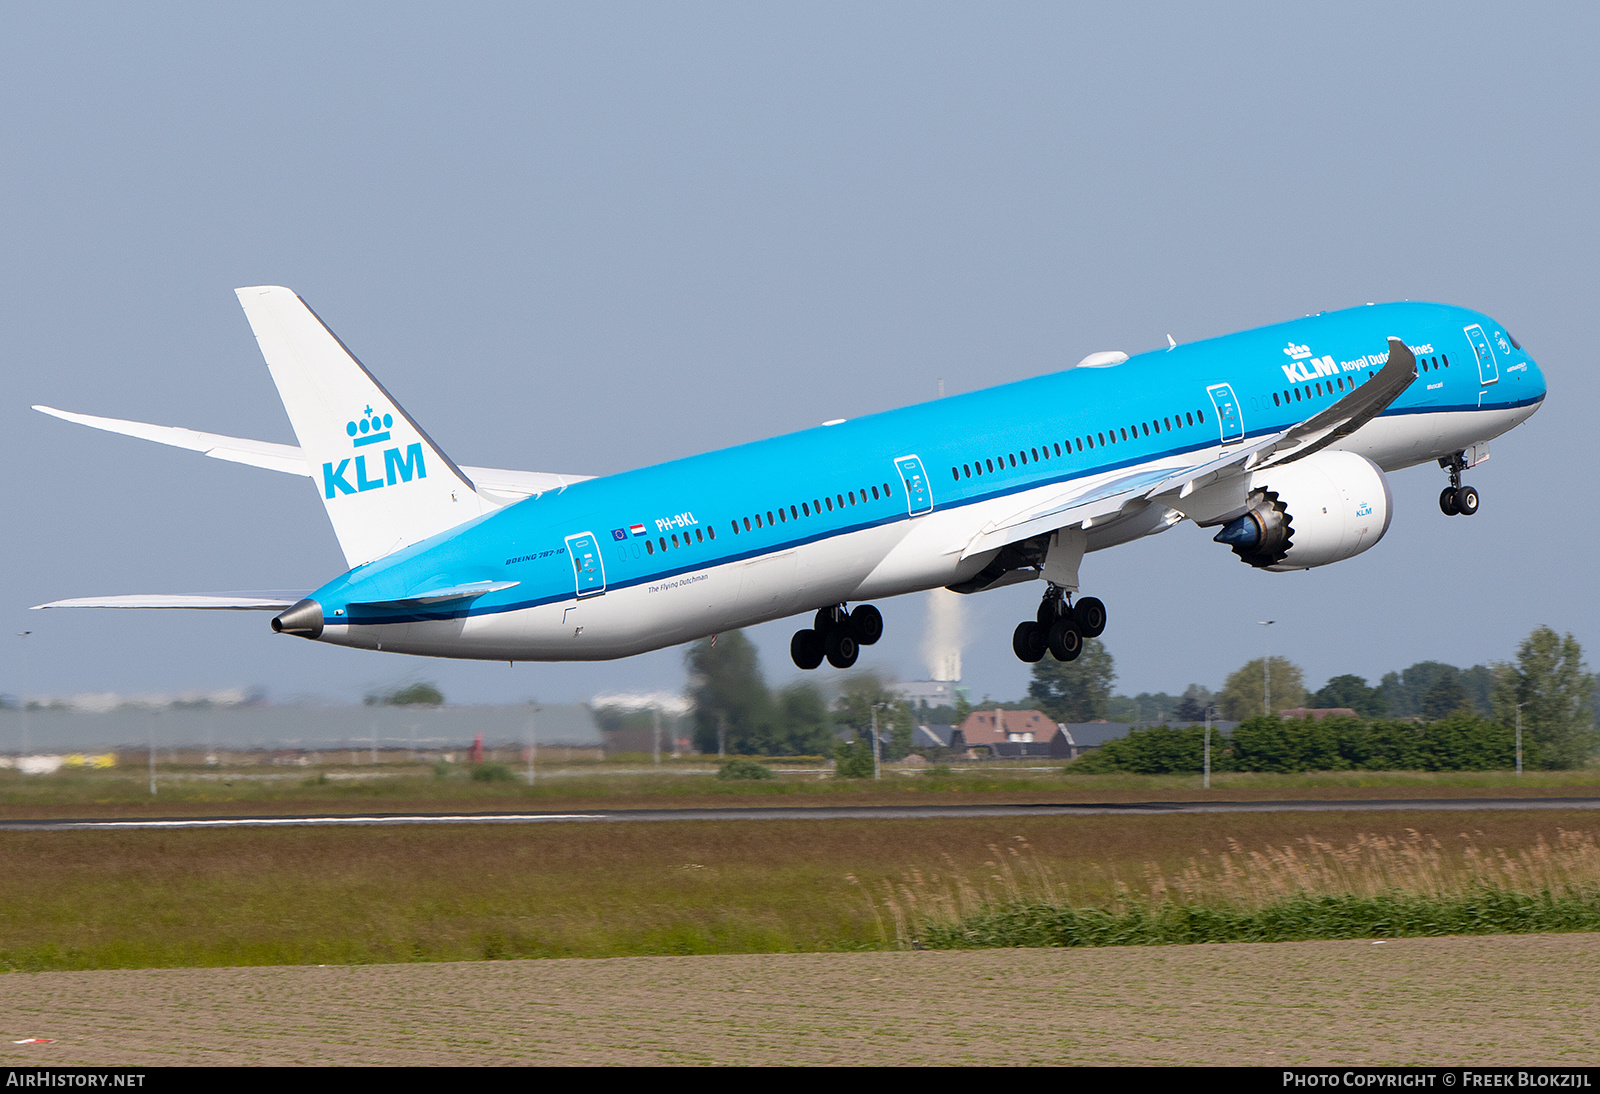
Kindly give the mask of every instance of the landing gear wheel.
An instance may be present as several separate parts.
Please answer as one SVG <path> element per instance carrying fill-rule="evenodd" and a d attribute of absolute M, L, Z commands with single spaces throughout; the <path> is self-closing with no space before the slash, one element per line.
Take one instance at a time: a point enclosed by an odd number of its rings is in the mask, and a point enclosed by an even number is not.
<path fill-rule="evenodd" d="M 1475 488 L 1470 486 L 1462 486 L 1454 492 L 1454 503 L 1460 514 L 1470 516 L 1475 514 L 1479 507 L 1479 497 Z"/>
<path fill-rule="evenodd" d="M 836 627 L 828 632 L 824 641 L 824 652 L 830 665 L 839 669 L 847 669 L 854 665 L 859 655 L 859 644 L 847 627 Z"/>
<path fill-rule="evenodd" d="M 803 670 L 812 670 L 819 667 L 825 655 L 824 643 L 820 634 L 814 630 L 799 630 L 793 636 L 791 642 L 791 656 L 796 666 Z"/>
<path fill-rule="evenodd" d="M 1083 637 L 1076 624 L 1071 618 L 1063 617 L 1052 626 L 1049 632 L 1047 642 L 1050 651 L 1057 661 L 1068 662 L 1074 660 L 1081 654 L 1083 646 Z"/>
<path fill-rule="evenodd" d="M 1447 516 L 1457 515 L 1461 511 L 1457 499 L 1458 489 L 1453 487 L 1445 487 L 1439 497 L 1439 505 L 1442 512 Z"/>
<path fill-rule="evenodd" d="M 849 615 L 850 626 L 856 640 L 861 645 L 874 645 L 883 633 L 883 621 L 880 611 L 871 605 L 858 605 Z"/>
<path fill-rule="evenodd" d="M 1017 657 L 1025 663 L 1036 663 L 1041 660 L 1047 650 L 1047 634 L 1045 628 L 1032 621 L 1025 621 L 1017 626 L 1013 635 L 1013 650 Z"/>
<path fill-rule="evenodd" d="M 1083 638 L 1095 638 L 1102 634 L 1106 626 L 1107 616 L 1105 605 L 1100 599 L 1093 597 L 1085 597 L 1078 600 L 1073 609 L 1073 617 Z"/>

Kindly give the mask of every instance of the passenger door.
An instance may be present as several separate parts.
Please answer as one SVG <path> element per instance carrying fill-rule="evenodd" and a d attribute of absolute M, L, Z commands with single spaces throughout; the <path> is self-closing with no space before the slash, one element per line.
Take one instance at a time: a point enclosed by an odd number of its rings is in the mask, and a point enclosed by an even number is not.
<path fill-rule="evenodd" d="M 1480 382 L 1484 387 L 1499 381 L 1497 363 L 1491 346 L 1480 325 L 1475 324 L 1463 329 L 1472 346 L 1476 356 L 1480 375 Z"/>
<path fill-rule="evenodd" d="M 934 508 L 930 485 L 919 456 L 910 455 L 897 458 L 895 464 L 906 491 L 909 515 L 913 516 L 929 512 Z"/>
<path fill-rule="evenodd" d="M 606 582 L 598 540 L 591 531 L 564 537 L 574 572 L 577 598 L 583 598 L 605 593 Z"/>
<path fill-rule="evenodd" d="M 1217 414 L 1222 446 L 1242 442 L 1244 438 L 1244 430 L 1241 411 L 1231 385 L 1224 383 L 1209 386 L 1207 390 Z"/>

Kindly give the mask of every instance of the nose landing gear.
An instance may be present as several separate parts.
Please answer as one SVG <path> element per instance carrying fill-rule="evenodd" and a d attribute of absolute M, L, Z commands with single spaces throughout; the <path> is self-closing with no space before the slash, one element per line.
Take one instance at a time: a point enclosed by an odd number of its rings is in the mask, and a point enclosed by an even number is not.
<path fill-rule="evenodd" d="M 1068 662 L 1074 660 L 1082 653 L 1084 639 L 1097 637 L 1104 631 L 1107 620 L 1105 605 L 1098 598 L 1084 597 L 1071 604 L 1059 586 L 1050 583 L 1033 620 L 1020 623 L 1013 633 L 1013 651 L 1019 659 L 1028 663 L 1037 663 L 1048 651 L 1057 661 Z"/>
<path fill-rule="evenodd" d="M 883 623 L 880 611 L 871 605 L 859 605 L 852 611 L 847 611 L 843 605 L 824 607 L 817 612 L 812 629 L 797 631 L 791 639 L 791 656 L 797 667 L 803 670 L 816 669 L 825 658 L 834 668 L 850 668 L 857 660 L 860 646 L 875 644 L 882 635 Z"/>
<path fill-rule="evenodd" d="M 1439 464 L 1449 472 L 1450 485 L 1441 492 L 1439 499 L 1440 510 L 1447 516 L 1462 515 L 1474 515 L 1479 507 L 1479 495 L 1474 487 L 1461 485 L 1461 473 L 1467 466 L 1464 452 L 1457 452 L 1440 460 Z"/>

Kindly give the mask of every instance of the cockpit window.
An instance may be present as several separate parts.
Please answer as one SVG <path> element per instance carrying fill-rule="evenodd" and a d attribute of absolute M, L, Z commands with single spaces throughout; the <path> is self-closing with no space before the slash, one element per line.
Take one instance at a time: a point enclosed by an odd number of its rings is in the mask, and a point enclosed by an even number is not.
<path fill-rule="evenodd" d="M 1517 339 L 1508 331 L 1506 331 L 1507 338 L 1509 339 L 1513 347 L 1519 351 L 1523 350 Z"/>

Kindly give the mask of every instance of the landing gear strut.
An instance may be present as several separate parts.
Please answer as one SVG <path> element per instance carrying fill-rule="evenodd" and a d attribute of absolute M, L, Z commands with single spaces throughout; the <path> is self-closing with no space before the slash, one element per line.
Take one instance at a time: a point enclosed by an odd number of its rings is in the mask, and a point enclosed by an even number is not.
<path fill-rule="evenodd" d="M 791 639 L 791 656 L 798 669 L 807 670 L 818 668 L 825 658 L 833 667 L 842 669 L 852 667 L 859 655 L 859 647 L 876 643 L 882 635 L 883 623 L 880 611 L 871 605 L 859 605 L 851 612 L 842 605 L 824 607 L 817 612 L 812 629 L 797 631 Z"/>
<path fill-rule="evenodd" d="M 1447 516 L 1475 514 L 1479 507 L 1479 497 L 1475 487 L 1462 485 L 1461 474 L 1466 467 L 1464 452 L 1458 452 L 1439 460 L 1439 464 L 1449 472 L 1450 485 L 1442 491 L 1439 500 L 1441 511 Z"/>
<path fill-rule="evenodd" d="M 1013 635 L 1013 651 L 1023 662 L 1036 663 L 1048 652 L 1059 661 L 1066 662 L 1074 660 L 1082 653 L 1084 639 L 1097 637 L 1104 631 L 1107 619 L 1105 605 L 1096 597 L 1083 597 L 1072 603 L 1060 588 L 1053 583 L 1048 585 L 1034 619 L 1018 624 Z"/>

